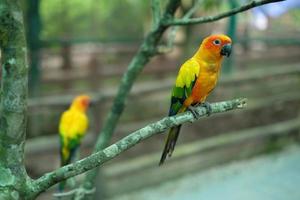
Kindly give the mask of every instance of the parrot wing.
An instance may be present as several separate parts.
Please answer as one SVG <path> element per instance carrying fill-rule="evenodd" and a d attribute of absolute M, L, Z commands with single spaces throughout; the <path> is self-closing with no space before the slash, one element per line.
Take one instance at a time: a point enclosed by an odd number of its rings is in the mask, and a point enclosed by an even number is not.
<path fill-rule="evenodd" d="M 169 112 L 169 116 L 171 116 L 175 115 L 180 112 L 183 112 L 186 108 L 183 107 L 183 101 L 190 96 L 200 71 L 200 66 L 197 61 L 192 58 L 193 59 L 190 59 L 182 65 L 179 71 L 179 73 L 176 80 L 175 85 L 173 88 L 171 98 L 171 103 Z M 160 160 L 159 165 L 163 164 L 167 156 L 171 156 L 172 153 L 175 147 L 178 137 L 180 130 L 181 126 L 182 125 L 171 128 L 169 132 L 166 140 L 164 149 Z"/>
<path fill-rule="evenodd" d="M 71 163 L 71 161 L 73 158 L 78 147 L 79 147 L 81 140 L 81 138 L 80 137 L 74 138 L 63 138 L 61 135 L 60 140 L 60 148 L 61 162 L 61 166 L 63 166 Z"/>
<path fill-rule="evenodd" d="M 182 107 L 185 100 L 187 98 L 191 95 L 191 93 L 196 81 L 199 74 L 200 69 L 200 65 L 198 63 L 195 59 L 191 58 L 182 65 L 180 69 L 176 80 L 175 85 L 172 90 L 171 99 L 171 103 L 169 111 L 169 116 L 176 115 Z"/>

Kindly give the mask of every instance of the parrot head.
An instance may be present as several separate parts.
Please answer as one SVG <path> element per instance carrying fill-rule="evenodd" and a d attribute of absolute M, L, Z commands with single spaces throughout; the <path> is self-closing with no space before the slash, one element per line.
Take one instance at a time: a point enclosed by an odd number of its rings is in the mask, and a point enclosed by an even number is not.
<path fill-rule="evenodd" d="M 201 50 L 202 48 L 201 54 L 203 54 L 208 58 L 211 60 L 219 60 L 224 56 L 225 56 L 229 57 L 231 53 L 232 47 L 232 43 L 231 39 L 227 36 L 223 34 L 217 34 L 215 35 L 211 35 L 205 38 L 202 43 L 200 47 Z"/>
<path fill-rule="evenodd" d="M 76 97 L 75 98 L 72 103 L 71 105 L 71 109 L 72 108 L 79 110 L 83 112 L 85 112 L 89 106 L 90 102 L 90 97 L 87 95 L 80 95 Z"/>

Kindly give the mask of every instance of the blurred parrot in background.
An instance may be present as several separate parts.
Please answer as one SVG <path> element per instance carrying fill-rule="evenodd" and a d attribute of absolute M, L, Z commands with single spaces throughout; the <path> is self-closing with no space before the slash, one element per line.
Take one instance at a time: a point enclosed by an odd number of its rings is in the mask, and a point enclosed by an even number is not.
<path fill-rule="evenodd" d="M 217 35 L 212 35 L 205 38 L 200 46 L 200 47 L 193 57 L 188 60 L 181 66 L 174 86 L 171 95 L 171 103 L 169 111 L 169 117 L 185 111 L 188 109 L 192 112 L 195 117 L 197 117 L 197 113 L 195 111 L 193 106 L 200 104 L 205 105 L 210 113 L 211 110 L 210 105 L 205 102 L 206 98 L 215 87 L 218 79 L 222 61 L 224 56 L 230 56 L 231 52 L 232 42 L 228 36 L 221 34 Z M 163 164 L 167 156 L 170 157 L 174 149 L 180 131 L 181 125 L 170 128 L 159 165 Z"/>
<path fill-rule="evenodd" d="M 89 121 L 87 116 L 86 112 L 89 106 L 90 101 L 90 97 L 86 95 L 80 95 L 75 98 L 72 103 L 69 109 L 64 112 L 61 117 L 59 126 L 60 144 L 61 167 L 71 163 L 72 159 L 74 158 L 76 149 L 80 146 L 81 141 L 87 130 Z M 65 186 L 65 181 L 59 184 L 59 191 L 63 191 Z"/>

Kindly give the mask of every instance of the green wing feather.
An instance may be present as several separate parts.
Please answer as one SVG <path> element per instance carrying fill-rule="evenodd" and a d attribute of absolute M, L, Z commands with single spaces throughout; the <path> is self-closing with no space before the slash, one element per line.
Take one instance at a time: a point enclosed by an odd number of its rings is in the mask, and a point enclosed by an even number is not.
<path fill-rule="evenodd" d="M 185 63 L 182 66 L 177 77 L 175 85 L 172 90 L 171 98 L 171 102 L 169 112 L 169 116 L 176 115 L 181 108 L 185 99 L 189 97 L 191 94 L 192 90 L 194 86 L 199 73 L 199 68 L 200 70 L 199 64 L 194 59 L 190 59 Z"/>
<path fill-rule="evenodd" d="M 71 163 L 71 162 L 74 157 L 76 151 L 80 145 L 82 136 L 78 135 L 76 136 L 78 137 L 70 138 L 67 139 L 69 141 L 65 142 L 66 138 L 64 141 L 62 137 L 60 137 L 60 142 L 61 146 L 60 150 L 61 158 L 61 166 L 63 166 Z M 68 151 L 68 154 L 66 155 L 63 153 L 64 149 Z"/>
<path fill-rule="evenodd" d="M 171 116 L 176 115 L 183 106 L 185 99 L 189 97 L 195 84 L 197 78 L 199 74 L 200 68 L 200 67 L 197 61 L 192 58 L 183 64 L 180 70 L 176 80 L 176 83 L 172 90 L 171 99 L 171 103 L 169 111 L 169 116 Z M 159 165 L 163 164 L 166 158 L 171 156 L 171 155 L 174 150 L 178 136 L 180 131 L 181 125 L 177 126 L 170 129 L 168 134 L 163 152 L 160 160 Z"/>

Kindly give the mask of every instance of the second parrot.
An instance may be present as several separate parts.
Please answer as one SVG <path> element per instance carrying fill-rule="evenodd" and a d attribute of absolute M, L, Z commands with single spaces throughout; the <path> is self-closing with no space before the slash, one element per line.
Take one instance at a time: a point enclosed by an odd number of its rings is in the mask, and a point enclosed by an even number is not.
<path fill-rule="evenodd" d="M 87 109 L 89 106 L 90 101 L 90 97 L 86 95 L 80 95 L 75 98 L 72 103 L 69 109 L 63 113 L 61 117 L 59 126 L 60 144 L 61 166 L 63 166 L 71 163 L 76 151 L 80 145 L 82 139 L 85 134 L 88 127 L 88 118 L 86 114 Z M 60 191 L 63 191 L 65 183 L 61 182 L 59 188 Z"/>

